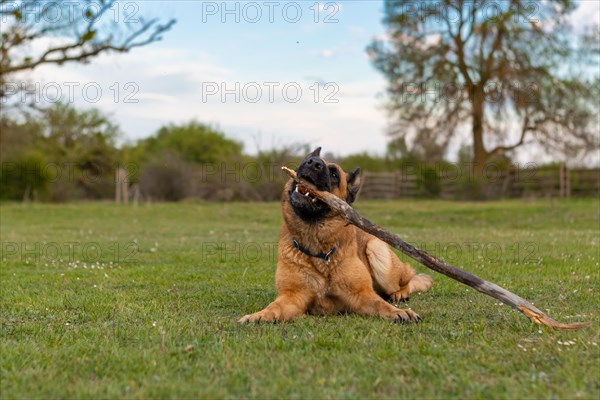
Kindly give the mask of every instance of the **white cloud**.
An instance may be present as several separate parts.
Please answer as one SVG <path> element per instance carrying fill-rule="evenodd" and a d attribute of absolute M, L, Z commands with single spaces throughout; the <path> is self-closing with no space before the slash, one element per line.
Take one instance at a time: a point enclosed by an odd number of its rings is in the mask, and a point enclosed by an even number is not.
<path fill-rule="evenodd" d="M 334 54 L 333 50 L 327 49 L 325 49 L 318 52 L 318 55 L 323 58 L 331 58 Z"/>
<path fill-rule="evenodd" d="M 584 29 L 584 28 L 593 24 L 597 25 L 600 24 L 600 1 L 594 0 L 588 1 L 581 1 L 578 6 L 576 10 L 572 13 L 570 19 L 572 24 L 574 28 L 577 33 L 581 33 Z"/>
<path fill-rule="evenodd" d="M 66 82 L 79 82 L 74 91 L 73 105 L 83 108 L 96 107 L 111 115 L 119 124 L 129 140 L 150 136 L 161 126 L 170 122 L 183 123 L 192 119 L 219 126 L 229 135 L 243 141 L 247 151 L 256 151 L 257 132 L 261 133 L 259 146 L 264 149 L 276 144 L 296 142 L 318 144 L 337 154 L 347 154 L 360 151 L 381 152 L 385 145 L 385 113 L 378 109 L 376 93 L 384 88 L 384 82 L 358 81 L 338 82 L 339 87 L 326 87 L 314 80 L 294 81 L 293 74 L 289 80 L 282 79 L 277 86 L 271 88 L 260 81 L 253 84 L 246 76 L 244 68 L 232 69 L 221 66 L 205 54 L 181 49 L 139 48 L 127 54 L 103 55 L 88 65 L 72 64 L 43 66 L 31 73 L 30 78 L 46 84 L 53 82 L 63 86 L 63 97 L 68 95 Z M 210 96 L 202 93 L 208 85 L 216 85 L 218 92 Z M 253 103 L 257 87 L 263 95 L 258 102 Z M 294 102 L 296 88 L 302 90 L 299 100 Z M 329 57 L 333 55 L 333 51 L 324 49 L 322 56 Z M 239 99 L 232 93 L 226 94 L 222 100 L 223 89 L 236 92 Z M 83 90 L 87 84 L 91 89 L 87 97 Z M 102 92 L 96 97 L 95 90 L 98 86 Z M 272 90 L 273 100 L 268 99 Z"/>
<path fill-rule="evenodd" d="M 324 3 L 320 3 L 318 4 L 318 8 L 319 12 L 324 12 L 334 14 L 342 10 L 342 4 L 338 2 L 328 2 Z"/>

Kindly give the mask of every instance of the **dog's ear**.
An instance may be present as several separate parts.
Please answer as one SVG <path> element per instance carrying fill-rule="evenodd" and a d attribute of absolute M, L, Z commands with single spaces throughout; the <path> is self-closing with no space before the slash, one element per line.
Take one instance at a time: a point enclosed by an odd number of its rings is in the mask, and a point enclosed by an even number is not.
<path fill-rule="evenodd" d="M 310 153 L 307 157 L 307 158 L 313 156 L 320 157 L 321 147 L 316 148 L 312 153 Z"/>
<path fill-rule="evenodd" d="M 347 191 L 346 202 L 349 204 L 353 203 L 356 199 L 361 185 L 361 177 L 360 175 L 361 171 L 359 167 L 357 167 L 347 174 Z"/>

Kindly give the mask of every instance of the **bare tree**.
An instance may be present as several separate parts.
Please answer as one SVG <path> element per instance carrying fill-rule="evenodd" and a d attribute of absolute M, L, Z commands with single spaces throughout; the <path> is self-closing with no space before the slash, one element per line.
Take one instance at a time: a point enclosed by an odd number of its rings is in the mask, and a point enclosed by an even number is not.
<path fill-rule="evenodd" d="M 529 0 L 486 1 L 474 0 L 386 0 L 385 6 L 387 34 L 372 43 L 368 50 L 375 65 L 388 79 L 389 106 L 396 124 L 392 136 L 403 138 L 411 137 L 417 146 L 429 148 L 443 148 L 462 130 L 469 131 L 472 140 L 474 173 L 480 175 L 490 159 L 535 141 L 549 151 L 558 151 L 571 157 L 598 147 L 598 29 L 587 35 L 576 35 L 568 24 L 568 16 L 577 6 L 570 0 L 533 1 Z"/>
<path fill-rule="evenodd" d="M 12 74 L 22 71 L 31 70 L 43 64 L 56 64 L 61 65 L 68 62 L 86 63 L 101 54 L 113 51 L 122 53 L 161 40 L 161 35 L 174 25 L 175 19 L 161 24 L 157 18 L 147 20 L 137 14 L 137 3 L 126 3 L 135 7 L 129 10 L 113 0 L 44 1 L 36 0 L 0 0 L 0 20 L 2 27 L 0 49 L 0 100 L 6 96 L 6 86 Z M 45 48 L 37 53 L 32 50 L 41 47 Z"/>

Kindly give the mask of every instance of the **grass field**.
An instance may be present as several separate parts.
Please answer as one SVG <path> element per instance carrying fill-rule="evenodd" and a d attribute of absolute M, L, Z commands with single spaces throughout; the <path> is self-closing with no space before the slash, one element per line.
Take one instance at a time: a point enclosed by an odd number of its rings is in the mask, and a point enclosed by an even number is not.
<path fill-rule="evenodd" d="M 574 332 L 555 332 L 536 326 L 518 312 L 432 271 L 435 281 L 432 292 L 412 297 L 410 306 L 425 319 L 421 324 L 405 326 L 354 315 L 303 318 L 287 324 L 239 326 L 236 321 L 243 315 L 261 309 L 274 298 L 275 245 L 281 218 L 278 204 L 221 204 L 193 203 L 120 206 L 104 203 L 53 205 L 4 204 L 0 205 L 2 251 L 1 284 L 1 398 L 165 398 L 397 398 L 402 397 L 439 398 L 600 398 L 600 298 L 600 203 L 596 200 L 553 201 L 549 200 L 472 203 L 404 200 L 391 202 L 357 202 L 360 213 L 454 264 L 512 290 L 561 321 L 592 320 L 593 328 Z"/>

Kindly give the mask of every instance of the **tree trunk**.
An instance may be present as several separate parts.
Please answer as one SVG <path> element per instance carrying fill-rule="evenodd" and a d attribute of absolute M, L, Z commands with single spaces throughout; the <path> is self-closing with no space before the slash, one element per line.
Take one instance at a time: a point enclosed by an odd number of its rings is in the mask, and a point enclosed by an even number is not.
<path fill-rule="evenodd" d="M 485 149 L 483 141 L 484 102 L 483 89 L 482 85 L 475 85 L 472 100 L 472 123 L 473 145 L 473 152 L 474 150 L 473 159 L 472 176 L 476 179 L 482 177 L 485 169 L 485 164 L 487 160 L 488 154 Z"/>

